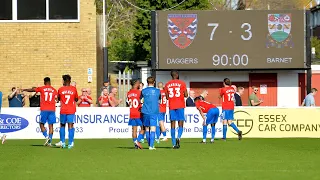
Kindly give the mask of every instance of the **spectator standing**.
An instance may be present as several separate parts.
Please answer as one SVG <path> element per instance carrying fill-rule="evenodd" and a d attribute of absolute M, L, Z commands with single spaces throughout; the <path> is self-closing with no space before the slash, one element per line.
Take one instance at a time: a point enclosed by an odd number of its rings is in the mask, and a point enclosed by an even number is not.
<path fill-rule="evenodd" d="M 32 92 L 29 96 L 29 99 L 30 107 L 40 107 L 40 94 L 36 92 Z M 36 87 L 32 87 L 32 89 L 36 89 Z"/>
<path fill-rule="evenodd" d="M 92 92 L 90 88 L 87 88 L 87 92 L 88 96 L 92 97 L 91 96 Z M 93 103 L 92 102 L 90 106 L 93 107 Z"/>
<path fill-rule="evenodd" d="M 315 105 L 315 100 L 314 96 L 316 95 L 318 90 L 316 88 L 312 88 L 310 93 L 306 96 L 301 106 L 312 107 L 316 106 Z"/>
<path fill-rule="evenodd" d="M 108 93 L 110 93 L 112 89 L 112 87 L 110 85 L 110 81 L 109 80 L 105 80 L 103 83 L 103 85 L 100 89 L 100 94 L 102 94 L 102 91 L 105 89 L 109 90 L 108 91 Z"/>
<path fill-rule="evenodd" d="M 189 91 L 189 96 L 186 100 L 186 107 L 195 107 L 194 98 L 195 100 L 195 92 L 192 90 Z"/>
<path fill-rule="evenodd" d="M 87 90 L 87 93 L 90 97 L 92 92 L 90 88 L 85 89 Z"/>
<path fill-rule="evenodd" d="M 82 88 L 82 94 L 83 95 L 79 96 L 79 99 L 77 103 L 79 107 L 90 107 L 92 103 L 92 98 L 89 96 L 86 88 Z"/>
<path fill-rule="evenodd" d="M 23 107 L 24 103 L 24 96 L 25 95 L 21 94 L 20 88 L 16 87 L 13 87 L 12 89 L 12 93 L 8 96 L 9 106 L 10 107 Z"/>
<path fill-rule="evenodd" d="M 199 95 L 201 96 L 197 96 L 201 99 L 199 100 L 205 101 L 205 99 L 208 95 L 208 91 L 207 90 L 203 90 L 201 94 Z"/>
<path fill-rule="evenodd" d="M 119 105 L 122 101 L 122 99 L 117 100 L 119 99 L 116 98 L 116 96 L 118 92 L 117 88 L 112 88 L 110 95 L 109 93 L 110 98 L 109 96 L 109 102 L 112 107 L 116 107 L 119 106 Z"/>
<path fill-rule="evenodd" d="M 110 107 L 109 98 L 108 94 L 109 94 L 107 89 L 103 89 L 102 94 L 99 98 L 98 101 L 100 107 Z"/>
<path fill-rule="evenodd" d="M 243 106 L 242 103 L 242 101 L 241 96 L 242 96 L 244 92 L 244 88 L 243 87 L 239 87 L 238 86 L 237 91 L 235 94 L 235 105 L 238 106 Z"/>
<path fill-rule="evenodd" d="M 258 96 L 257 95 L 257 94 L 259 90 L 259 89 L 255 86 L 252 87 L 253 92 L 250 94 L 249 99 L 248 105 L 251 106 L 259 106 L 262 102 L 263 104 L 263 100 L 259 100 Z"/>
<path fill-rule="evenodd" d="M 111 91 L 110 81 L 109 80 L 105 80 L 103 83 L 102 87 L 100 89 L 99 96 L 97 96 L 98 98 L 96 103 L 99 107 L 99 100 L 98 100 L 100 96 L 104 95 L 103 94 L 103 90 L 106 89 L 107 89 L 108 95 Z"/>

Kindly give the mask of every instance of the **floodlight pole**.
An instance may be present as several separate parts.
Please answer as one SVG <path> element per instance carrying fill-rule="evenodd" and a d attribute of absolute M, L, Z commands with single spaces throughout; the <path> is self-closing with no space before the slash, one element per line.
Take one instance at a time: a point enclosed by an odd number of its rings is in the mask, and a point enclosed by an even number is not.
<path fill-rule="evenodd" d="M 107 43 L 106 25 L 106 9 L 107 7 L 106 0 L 103 0 L 103 80 L 105 81 L 109 79 L 108 74 L 108 51 L 106 43 Z"/>

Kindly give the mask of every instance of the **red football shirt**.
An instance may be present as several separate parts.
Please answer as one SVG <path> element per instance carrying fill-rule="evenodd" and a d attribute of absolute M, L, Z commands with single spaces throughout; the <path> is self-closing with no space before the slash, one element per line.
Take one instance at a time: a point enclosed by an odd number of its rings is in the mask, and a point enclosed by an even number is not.
<path fill-rule="evenodd" d="M 98 100 L 100 103 L 102 99 L 102 104 L 101 102 L 100 107 L 110 107 L 109 100 L 108 96 L 104 97 L 105 96 L 100 96 Z"/>
<path fill-rule="evenodd" d="M 205 101 L 200 100 L 195 103 L 196 107 L 201 109 L 203 113 L 208 113 L 208 111 L 212 108 L 216 108 L 216 106 L 210 103 Z"/>
<path fill-rule="evenodd" d="M 75 114 L 76 110 L 76 103 L 75 99 L 79 98 L 78 97 L 78 94 L 76 88 L 72 86 L 64 86 L 58 89 L 58 95 L 60 98 L 61 103 L 60 114 Z"/>
<path fill-rule="evenodd" d="M 225 87 L 220 89 L 220 94 L 222 97 L 222 109 L 225 110 L 234 110 L 234 97 L 235 91 L 233 87 Z"/>
<path fill-rule="evenodd" d="M 161 96 L 161 100 L 159 105 L 159 109 L 160 113 L 166 113 L 167 102 L 166 93 L 165 95 L 165 90 L 160 90 Z"/>
<path fill-rule="evenodd" d="M 89 101 L 84 98 L 86 97 L 84 96 L 80 96 L 79 98 L 82 98 L 83 97 L 84 99 L 82 99 L 81 104 L 80 102 L 79 107 L 89 107 L 92 105 L 88 102 Z M 86 96 L 90 101 L 91 100 L 93 99 L 89 96 Z"/>
<path fill-rule="evenodd" d="M 127 94 L 127 99 L 128 103 L 130 106 L 130 119 L 134 119 L 141 118 L 141 111 L 140 113 L 141 106 L 140 99 L 141 91 L 139 90 L 135 90 L 134 89 L 130 90 Z"/>
<path fill-rule="evenodd" d="M 186 83 L 180 80 L 170 80 L 165 86 L 165 92 L 168 94 L 169 98 L 168 97 L 169 104 L 169 108 L 170 110 L 175 109 L 185 108 L 184 92 L 186 91 Z"/>
<path fill-rule="evenodd" d="M 56 89 L 49 85 L 45 85 L 47 86 L 44 86 L 36 88 L 36 92 L 38 93 L 39 91 L 40 95 L 40 110 L 43 111 L 55 111 L 55 103 L 56 103 L 55 99 L 57 95 L 57 93 Z"/>

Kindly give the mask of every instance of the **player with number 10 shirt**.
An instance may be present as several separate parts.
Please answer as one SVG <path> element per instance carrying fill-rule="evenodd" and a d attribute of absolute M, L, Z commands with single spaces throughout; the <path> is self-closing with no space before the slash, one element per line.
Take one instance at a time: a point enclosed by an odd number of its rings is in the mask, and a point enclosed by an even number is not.
<path fill-rule="evenodd" d="M 239 140 L 243 139 L 242 138 L 242 133 L 233 122 L 234 118 L 234 98 L 235 90 L 232 86 L 231 88 L 231 83 L 230 79 L 226 78 L 225 78 L 223 82 L 224 87 L 220 89 L 220 96 L 222 99 L 222 110 L 223 130 L 223 139 L 226 140 L 227 128 L 227 124 L 230 126 L 237 132 Z"/>
<path fill-rule="evenodd" d="M 171 71 L 171 75 L 172 79 L 165 85 L 165 90 L 167 98 L 169 102 L 169 112 L 171 124 L 171 136 L 172 140 L 173 148 L 176 149 L 180 148 L 180 139 L 182 135 L 183 131 L 183 124 L 185 120 L 184 111 L 185 106 L 185 102 L 184 98 L 189 96 L 188 95 L 186 85 L 184 81 L 180 80 L 179 79 L 179 73 L 176 71 Z M 178 131 L 178 136 L 176 140 L 175 133 L 175 125 L 177 120 L 179 126 Z"/>

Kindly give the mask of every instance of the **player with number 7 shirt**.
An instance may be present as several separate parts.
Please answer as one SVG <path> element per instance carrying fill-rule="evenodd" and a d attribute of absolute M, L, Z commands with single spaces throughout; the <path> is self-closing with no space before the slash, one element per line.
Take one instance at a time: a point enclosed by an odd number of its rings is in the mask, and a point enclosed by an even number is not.
<path fill-rule="evenodd" d="M 174 149 L 179 149 L 180 147 L 180 141 L 183 131 L 183 127 L 185 119 L 184 111 L 185 107 L 185 102 L 184 98 L 189 96 L 188 95 L 187 90 L 185 82 L 179 79 L 179 75 L 178 71 L 174 70 L 171 73 L 172 80 L 166 83 L 165 88 L 166 95 L 169 102 L 169 112 L 171 124 L 171 132 L 172 144 Z M 179 128 L 178 129 L 178 136 L 176 140 L 175 133 L 176 121 L 178 121 Z"/>
<path fill-rule="evenodd" d="M 222 115 L 221 117 L 223 121 L 223 140 L 226 140 L 227 128 L 227 124 L 233 128 L 236 132 L 238 135 L 238 139 L 241 140 L 242 138 L 242 133 L 233 122 L 234 118 L 234 94 L 236 93 L 235 89 L 231 86 L 231 82 L 230 79 L 226 78 L 223 81 L 223 83 L 224 87 L 220 89 L 220 96 L 222 99 Z"/>
<path fill-rule="evenodd" d="M 131 82 L 132 88 L 127 94 L 127 102 L 130 108 L 130 117 L 128 125 L 131 126 L 132 126 L 132 137 L 134 145 L 136 149 L 142 149 L 142 147 L 138 140 L 137 135 L 137 129 L 139 126 L 142 131 L 142 129 L 141 110 L 141 102 L 140 100 L 141 92 L 139 89 L 140 85 L 140 81 L 138 80 L 134 80 L 132 81 Z"/>
<path fill-rule="evenodd" d="M 62 76 L 63 80 L 63 87 L 59 88 L 58 93 L 58 98 L 61 102 L 60 115 L 60 144 L 62 148 L 66 148 L 65 141 L 65 126 L 67 122 L 68 124 L 68 149 L 69 149 L 73 148 L 74 144 L 74 132 L 75 134 L 74 124 L 76 109 L 76 103 L 78 100 L 78 96 L 77 89 L 73 86 L 70 85 L 71 81 L 71 76 L 69 75 L 64 75 Z"/>

